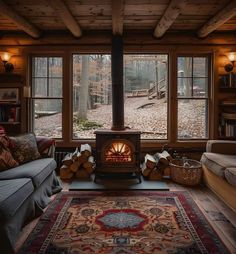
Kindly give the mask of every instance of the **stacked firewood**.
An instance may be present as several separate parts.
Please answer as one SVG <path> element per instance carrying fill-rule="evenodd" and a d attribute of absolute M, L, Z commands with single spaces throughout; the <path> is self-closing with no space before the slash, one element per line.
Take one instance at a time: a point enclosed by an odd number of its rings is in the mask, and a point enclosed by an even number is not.
<path fill-rule="evenodd" d="M 90 145 L 88 144 L 82 144 L 80 147 L 80 151 L 78 147 L 73 153 L 68 153 L 64 158 L 62 161 L 62 165 L 60 169 L 60 178 L 65 180 L 69 180 L 73 177 L 80 178 L 89 178 L 94 169 L 95 164 L 94 162 L 94 158 L 92 155 L 92 150 Z"/>
<path fill-rule="evenodd" d="M 159 153 L 155 153 L 154 155 L 146 154 L 144 162 L 142 165 L 142 169 L 141 170 L 144 177 L 150 180 L 159 180 L 163 178 L 161 177 L 166 177 L 170 176 L 170 172 L 169 163 L 172 159 L 171 155 L 166 151 L 164 150 L 163 152 Z"/>

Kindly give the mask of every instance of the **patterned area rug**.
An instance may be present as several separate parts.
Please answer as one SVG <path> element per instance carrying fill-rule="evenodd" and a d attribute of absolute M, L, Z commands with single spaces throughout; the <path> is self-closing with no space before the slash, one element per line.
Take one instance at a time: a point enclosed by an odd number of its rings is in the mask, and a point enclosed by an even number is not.
<path fill-rule="evenodd" d="M 94 254 L 136 254 L 173 253 L 177 254 L 192 253 L 225 253 L 229 253 L 207 221 L 197 206 L 187 192 L 129 191 L 124 192 L 116 191 L 98 191 L 94 192 L 78 191 L 76 192 L 64 192 L 58 195 L 40 219 L 35 228 L 18 253 L 23 254 L 37 253 Z"/>

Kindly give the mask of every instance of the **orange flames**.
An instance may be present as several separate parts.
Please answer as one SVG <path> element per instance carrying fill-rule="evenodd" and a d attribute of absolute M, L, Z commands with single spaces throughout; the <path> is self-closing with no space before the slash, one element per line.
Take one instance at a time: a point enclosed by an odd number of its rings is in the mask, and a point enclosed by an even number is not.
<path fill-rule="evenodd" d="M 131 162 L 132 160 L 132 153 L 130 147 L 126 144 L 122 142 L 114 142 L 106 149 L 105 154 L 105 161 L 108 162 Z"/>

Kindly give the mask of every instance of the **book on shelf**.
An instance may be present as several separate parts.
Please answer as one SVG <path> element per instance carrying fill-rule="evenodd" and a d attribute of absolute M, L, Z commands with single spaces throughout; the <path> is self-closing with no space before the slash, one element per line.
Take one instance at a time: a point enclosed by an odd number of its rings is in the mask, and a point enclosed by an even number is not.
<path fill-rule="evenodd" d="M 228 123 L 226 121 L 225 126 L 225 136 L 228 137 L 236 137 L 236 124 Z"/>
<path fill-rule="evenodd" d="M 226 106 L 230 106 L 230 105 L 234 106 L 235 105 L 236 107 L 236 98 L 230 98 L 222 100 L 220 104 L 223 106 L 225 105 Z"/>
<path fill-rule="evenodd" d="M 0 110 L 0 122 L 19 122 L 20 114 L 20 107 L 2 107 Z"/>
<path fill-rule="evenodd" d="M 224 112 L 223 111 L 222 116 L 224 119 L 232 120 L 236 120 L 236 112 L 228 113 L 230 112 Z"/>
<path fill-rule="evenodd" d="M 221 75 L 219 82 L 220 87 L 223 88 L 236 88 L 236 74 L 235 74 L 231 72 L 229 74 Z"/>

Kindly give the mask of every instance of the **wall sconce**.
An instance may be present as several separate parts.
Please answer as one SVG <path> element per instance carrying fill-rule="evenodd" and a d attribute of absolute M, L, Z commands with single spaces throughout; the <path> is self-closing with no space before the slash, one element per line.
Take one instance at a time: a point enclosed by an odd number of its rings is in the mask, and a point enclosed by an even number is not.
<path fill-rule="evenodd" d="M 7 52 L 0 52 L 0 56 L 4 66 L 5 70 L 5 72 L 11 72 L 15 69 L 14 68 L 13 64 L 8 62 L 10 59 L 12 55 L 11 53 Z"/>
<path fill-rule="evenodd" d="M 226 71 L 226 72 L 230 72 L 232 71 L 234 67 L 234 63 L 236 60 L 236 52 L 231 52 L 227 54 L 227 56 L 229 60 L 231 63 L 226 64 L 224 67 Z"/>

